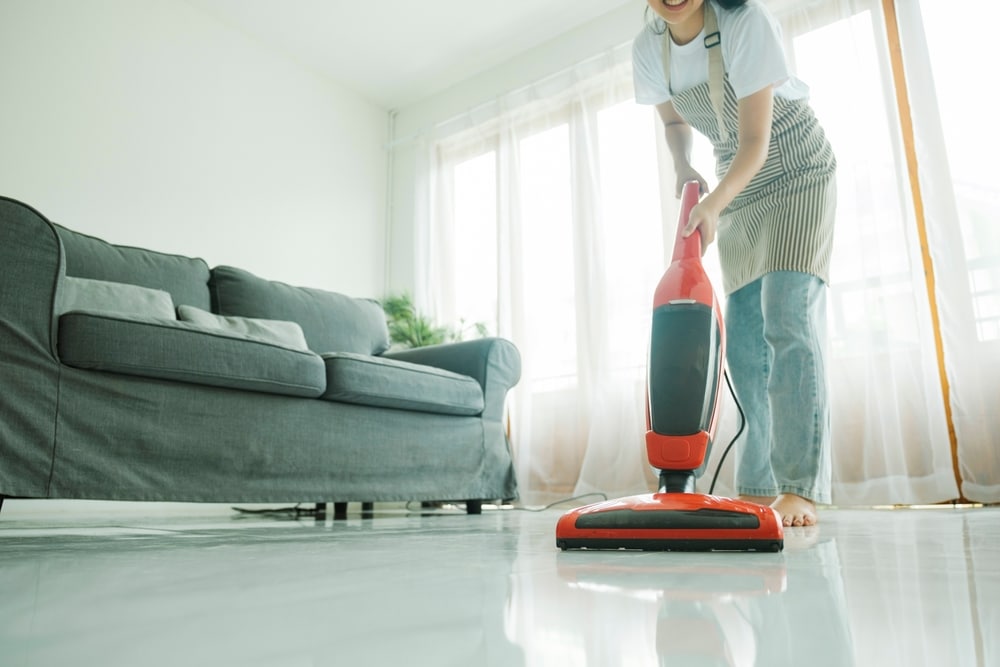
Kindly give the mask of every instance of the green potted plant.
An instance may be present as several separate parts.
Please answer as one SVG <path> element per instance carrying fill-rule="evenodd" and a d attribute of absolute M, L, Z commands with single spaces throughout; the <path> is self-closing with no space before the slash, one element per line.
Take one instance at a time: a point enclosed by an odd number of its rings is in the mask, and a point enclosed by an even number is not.
<path fill-rule="evenodd" d="M 464 320 L 460 320 L 458 328 L 437 325 L 428 317 L 418 312 L 409 292 L 387 295 L 381 302 L 386 315 L 391 344 L 398 348 L 414 348 L 463 340 L 468 332 L 473 331 L 481 338 L 489 335 L 486 325 L 482 321 L 467 326 Z"/>

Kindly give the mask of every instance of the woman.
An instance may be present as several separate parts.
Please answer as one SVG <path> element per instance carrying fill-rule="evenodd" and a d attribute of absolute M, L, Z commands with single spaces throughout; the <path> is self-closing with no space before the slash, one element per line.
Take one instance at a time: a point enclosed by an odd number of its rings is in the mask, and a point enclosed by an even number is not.
<path fill-rule="evenodd" d="M 707 194 L 691 213 L 685 236 L 699 228 L 706 246 L 717 237 L 724 282 L 729 369 L 747 416 L 747 440 L 736 468 L 739 498 L 775 507 L 787 527 L 816 524 L 816 503 L 830 503 L 830 420 L 825 369 L 826 299 L 836 202 L 835 156 L 807 101 L 808 87 L 791 75 L 783 52 L 779 25 L 758 0 L 646 0 L 655 18 L 633 42 L 636 101 L 658 107 L 676 172 L 678 197 L 685 180 L 697 180 Z M 692 128 L 708 137 L 716 151 L 718 184 L 712 192 L 690 163 Z"/>

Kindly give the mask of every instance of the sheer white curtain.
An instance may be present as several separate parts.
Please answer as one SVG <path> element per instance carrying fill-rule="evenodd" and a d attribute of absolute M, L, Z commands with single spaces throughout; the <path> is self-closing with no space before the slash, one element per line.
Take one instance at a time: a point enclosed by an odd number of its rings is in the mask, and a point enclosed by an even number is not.
<path fill-rule="evenodd" d="M 481 321 L 519 345 L 524 374 L 510 401 L 511 433 L 524 502 L 601 490 L 610 496 L 647 491 L 655 483 L 644 454 L 643 380 L 652 292 L 668 257 L 677 213 L 672 171 L 654 111 L 632 102 L 628 44 L 618 50 L 514 93 L 437 128 L 428 135 L 418 210 L 426 213 L 421 258 L 429 307 L 442 321 Z M 898 2 L 915 117 L 926 221 L 937 278 L 937 296 L 951 404 L 945 401 L 918 222 L 891 71 L 886 23 L 881 0 L 768 1 L 783 23 L 788 53 L 799 76 L 812 87 L 812 102 L 833 143 L 839 162 L 839 206 L 830 301 L 834 443 L 834 502 L 838 504 L 931 503 L 958 497 L 946 404 L 952 407 L 965 495 L 974 500 L 1000 499 L 1000 471 L 994 437 L 1000 431 L 997 392 L 1000 299 L 997 188 L 975 162 L 947 171 L 945 136 L 960 131 L 964 99 L 953 100 L 960 126 L 943 129 L 931 78 L 939 74 L 932 31 L 920 32 L 922 2 Z M 736 410 L 728 399 L 708 471 L 712 472 L 737 425 Z M 710 147 L 700 142 L 695 159 L 705 177 L 714 174 Z M 721 472 L 717 493 L 732 493 L 732 454 Z M 984 113 L 979 132 L 994 143 L 979 161 L 984 165 L 997 151 Z M 968 33 L 941 31 L 945 39 L 964 41 Z M 712 251 L 706 259 L 710 274 L 719 275 Z"/>
<path fill-rule="evenodd" d="M 951 391 L 951 405 L 958 450 L 963 495 L 970 500 L 1000 503 L 1000 182 L 996 165 L 1000 142 L 996 129 L 995 97 L 992 82 L 984 84 L 982 68 L 996 34 L 993 28 L 1000 19 L 1000 6 L 992 0 L 968 0 L 958 13 L 934 2 L 896 2 L 902 37 L 902 51 L 912 103 L 920 186 L 926 216 L 930 253 L 934 260 L 936 296 L 940 313 L 944 360 Z"/>
<path fill-rule="evenodd" d="M 642 399 L 649 301 L 664 262 L 659 199 L 660 186 L 652 115 L 632 103 L 629 50 L 623 48 L 527 88 L 436 130 L 447 137 L 427 143 L 434 176 L 425 201 L 434 203 L 430 224 L 428 295 L 436 316 L 445 321 L 480 321 L 517 344 L 522 356 L 522 380 L 510 398 L 510 424 L 522 498 L 529 501 L 599 491 L 614 495 L 648 489 L 652 480 L 643 449 L 644 411 Z"/>
<path fill-rule="evenodd" d="M 830 132 L 841 161 L 841 194 L 833 277 L 834 349 L 835 498 L 839 502 L 914 503 L 942 501 L 959 496 L 951 450 L 956 442 L 964 497 L 974 501 L 1000 501 L 1000 458 L 997 454 L 1000 353 L 1000 237 L 995 223 L 1000 212 L 1000 189 L 992 162 L 999 143 L 989 128 L 988 91 L 977 84 L 975 60 L 969 53 L 982 53 L 990 37 L 986 27 L 1000 15 L 997 5 L 986 0 L 963 3 L 964 12 L 951 12 L 933 2 L 866 0 L 824 0 L 779 7 L 799 73 L 814 86 L 814 104 Z M 891 34 L 901 40 L 905 81 L 892 80 L 890 61 Z M 900 119 L 897 87 L 902 85 L 910 118 Z M 919 179 L 914 188 L 908 171 L 917 167 Z"/>

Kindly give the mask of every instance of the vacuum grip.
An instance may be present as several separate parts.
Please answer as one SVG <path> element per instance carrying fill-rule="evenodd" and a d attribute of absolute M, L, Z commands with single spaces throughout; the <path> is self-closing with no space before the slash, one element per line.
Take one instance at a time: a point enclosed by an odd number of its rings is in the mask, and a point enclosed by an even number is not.
<path fill-rule="evenodd" d="M 689 221 L 692 209 L 699 203 L 701 192 L 700 184 L 696 181 L 690 180 L 684 183 L 681 198 L 681 208 L 676 233 L 672 262 L 690 258 L 700 258 L 702 254 L 701 231 L 697 230 L 688 237 L 683 237 L 683 232 Z"/>

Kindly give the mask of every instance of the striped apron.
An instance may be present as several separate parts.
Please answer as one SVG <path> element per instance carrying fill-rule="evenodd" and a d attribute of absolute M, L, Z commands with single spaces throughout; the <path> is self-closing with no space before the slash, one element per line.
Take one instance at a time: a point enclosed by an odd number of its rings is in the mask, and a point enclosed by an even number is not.
<path fill-rule="evenodd" d="M 836 161 L 832 148 L 806 100 L 790 100 L 775 95 L 771 137 L 766 162 L 742 192 L 721 212 L 718 233 L 718 249 L 723 276 L 724 292 L 728 295 L 772 271 L 795 271 L 812 274 L 829 283 L 836 201 Z M 675 109 L 689 125 L 707 137 L 714 146 L 717 178 L 722 179 L 733 160 L 738 146 L 737 99 L 723 67 L 720 36 L 714 8 L 705 0 L 705 45 L 709 52 L 709 81 L 671 96 Z M 669 78 L 670 37 L 668 30 L 663 37 L 663 63 L 665 75 Z"/>

